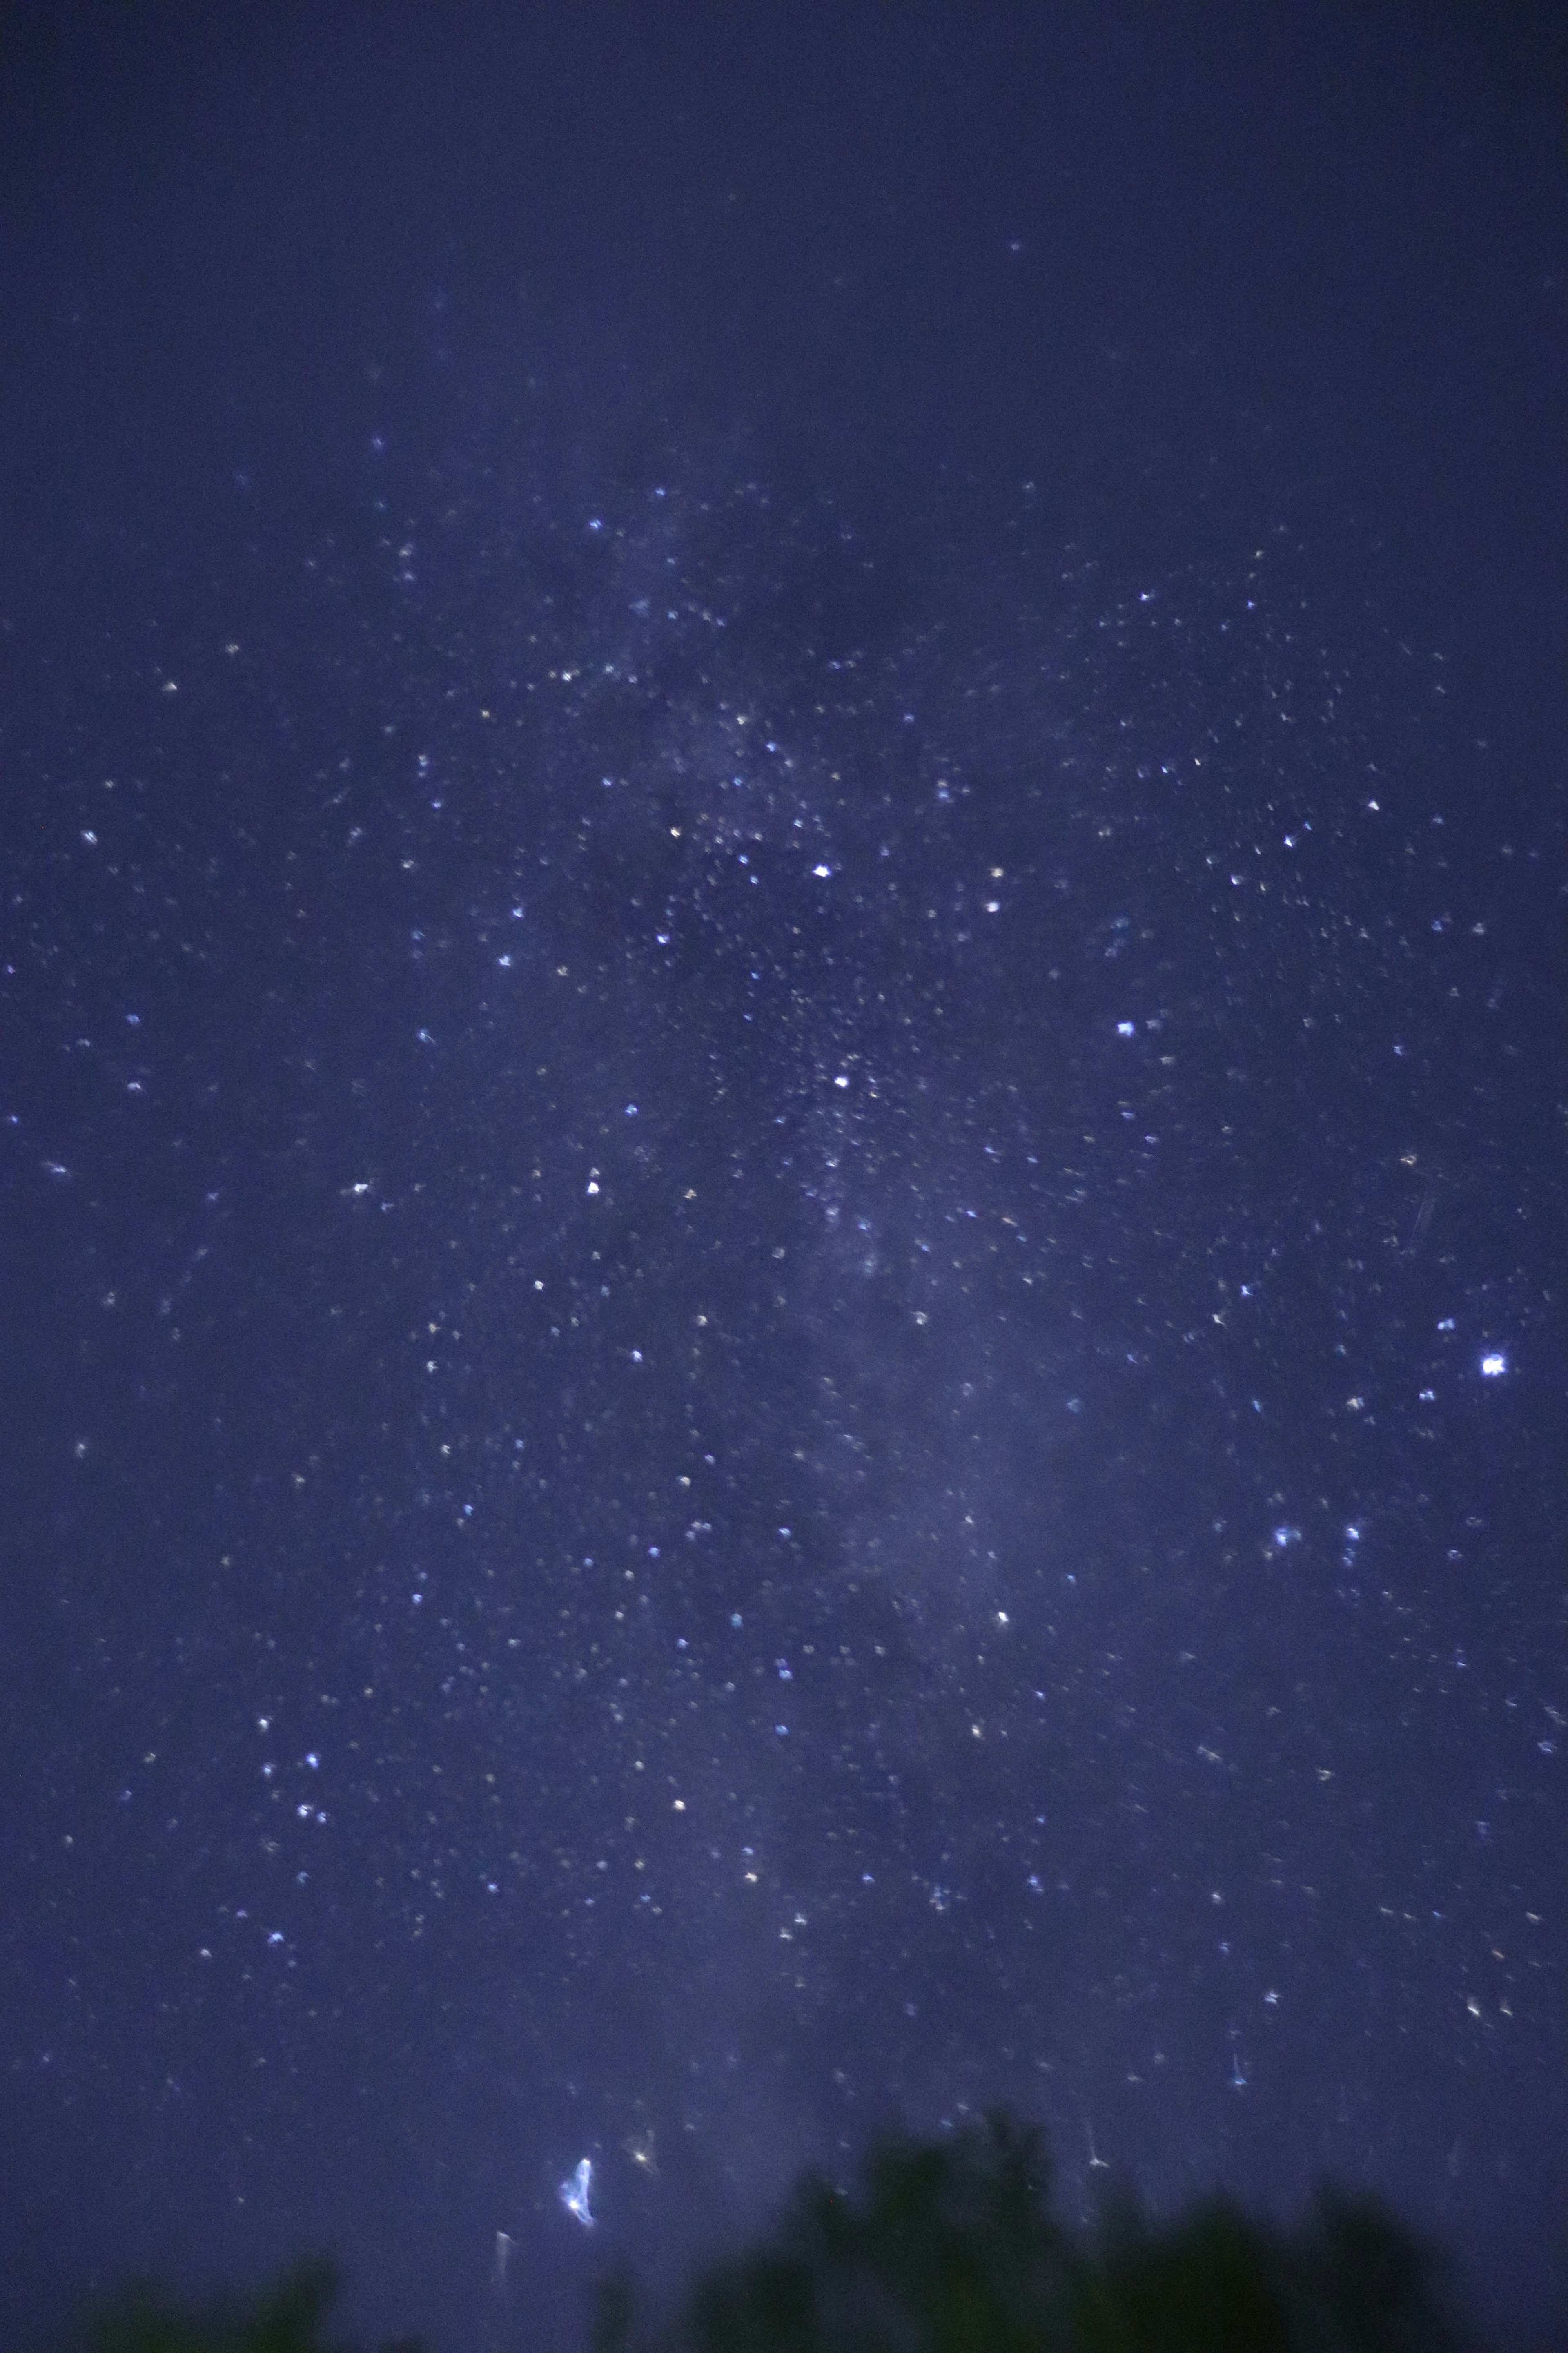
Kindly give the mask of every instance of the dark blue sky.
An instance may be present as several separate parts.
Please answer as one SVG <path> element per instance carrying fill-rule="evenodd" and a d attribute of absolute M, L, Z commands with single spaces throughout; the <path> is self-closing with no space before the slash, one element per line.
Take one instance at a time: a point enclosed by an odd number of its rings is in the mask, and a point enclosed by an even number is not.
<path fill-rule="evenodd" d="M 1496 2327 L 1540 2331 L 1564 2291 L 1562 1534 L 1568 1498 L 1563 1314 L 1563 43 L 1521 12 L 1125 10 L 529 12 L 21 12 L 1 97 L 0 1311 L 4 1316 L 0 2264 L 7 2332 L 29 2335 L 150 2263 L 184 2286 L 256 2278 L 312 2243 L 340 2250 L 361 2328 L 426 2328 L 437 2349 L 560 2342 L 602 2261 L 664 2274 L 760 2223 L 806 2160 L 839 2172 L 891 2117 L 931 2130 L 1005 2099 L 1048 2126 L 1071 2219 L 1103 2159 L 1167 2206 L 1216 2183 L 1287 2210 L 1321 2172 L 1383 2193 L 1447 2247 Z M 592 2231 L 558 2199 L 586 2158 Z"/>

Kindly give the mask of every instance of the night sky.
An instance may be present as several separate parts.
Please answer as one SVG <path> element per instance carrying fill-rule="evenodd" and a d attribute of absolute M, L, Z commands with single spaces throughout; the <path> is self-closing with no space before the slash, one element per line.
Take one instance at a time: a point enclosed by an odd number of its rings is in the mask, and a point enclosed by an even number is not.
<path fill-rule="evenodd" d="M 930 2131 L 1005 2101 L 1047 2126 L 1068 2221 L 1121 2174 L 1165 2210 L 1217 2183 L 1286 2212 L 1321 2173 L 1382 2192 L 1452 2253 L 1486 2317 L 1539 2330 L 1564 2292 L 1563 1078 L 1563 42 L 1517 10 L 658 10 L 20 11 L 0 90 L 0 2298 L 8 2341 L 37 2334 L 144 2265 L 195 2291 L 335 2246 L 359 2329 L 426 2329 L 437 2350 L 570 2344 L 591 2276 L 624 2257 L 653 2284 L 761 2226 L 807 2160 L 840 2177 L 893 2119 Z"/>

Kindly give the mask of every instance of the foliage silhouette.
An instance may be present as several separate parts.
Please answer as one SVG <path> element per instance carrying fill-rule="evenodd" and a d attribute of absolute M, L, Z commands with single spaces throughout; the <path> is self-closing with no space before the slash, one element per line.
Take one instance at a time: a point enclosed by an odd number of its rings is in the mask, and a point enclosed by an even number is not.
<path fill-rule="evenodd" d="M 999 2114 L 980 2126 L 931 2144 L 896 2139 L 872 2154 L 858 2197 L 810 2176 L 799 2186 L 777 2238 L 703 2279 L 671 2341 L 680 2353 L 1458 2353 L 1461 2340 L 1441 2307 L 1434 2261 L 1381 2206 L 1322 2191 L 1296 2232 L 1283 2234 L 1218 2199 L 1166 2225 L 1152 2224 L 1129 2199 L 1114 2203 L 1087 2239 L 1070 2236 L 1051 2214 L 1049 2168 L 1040 2135 Z M 624 2330 L 602 2332 L 595 2353 L 615 2353 L 630 2343 L 630 2314 L 623 2303 Z"/>
<path fill-rule="evenodd" d="M 776 2233 L 702 2277 L 678 2318 L 640 2338 L 629 2274 L 616 2267 L 601 2277 L 589 2334 L 591 2353 L 627 2353 L 643 2341 L 650 2353 L 1464 2353 L 1472 2347 L 1444 2310 L 1436 2262 L 1380 2204 L 1323 2189 L 1291 2232 L 1252 2219 L 1226 2199 L 1207 2200 L 1168 2223 L 1150 2221 L 1131 2196 L 1113 2197 L 1091 2232 L 1069 2233 L 1051 2212 L 1051 2172 L 1040 2133 L 998 2113 L 984 2124 L 930 2143 L 897 2137 L 870 2153 L 858 2191 L 845 2193 L 812 2173 L 800 2181 Z M 251 2306 L 188 2314 L 139 2284 L 102 2315 L 89 2335 L 90 2353 L 342 2353 L 321 2333 L 338 2278 L 330 2263 L 303 2263 Z M 412 2341 L 382 2353 L 419 2353 Z"/>
<path fill-rule="evenodd" d="M 341 2286 L 336 2266 L 327 2260 L 310 2260 L 300 2264 L 246 2309 L 222 2304 L 200 2313 L 186 2311 L 163 2295 L 152 2282 L 135 2281 L 97 2320 L 90 2333 L 91 2353 L 344 2353 L 322 2336 L 324 2318 Z M 409 2339 L 384 2348 L 382 2353 L 422 2353 L 416 2340 Z"/>

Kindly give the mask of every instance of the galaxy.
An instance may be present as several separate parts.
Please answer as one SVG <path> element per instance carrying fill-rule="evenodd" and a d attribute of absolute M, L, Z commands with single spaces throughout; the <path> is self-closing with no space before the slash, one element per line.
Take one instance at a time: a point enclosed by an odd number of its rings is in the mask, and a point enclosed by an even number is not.
<path fill-rule="evenodd" d="M 1215 2186 L 1289 2214 L 1321 2177 L 1381 2194 L 1450 2255 L 1484 2319 L 1540 2332 L 1562 2286 L 1563 899 L 1560 456 L 1562 206 L 1543 33 L 1330 11 L 1293 53 L 1222 15 L 762 13 L 746 22 L 379 16 L 194 25 L 85 13 L 30 26 L 9 111 L 7 541 L 0 558 L 0 1178 L 5 1208 L 4 2080 L 5 2326 L 28 2342 L 148 2268 L 192 2293 L 335 2252 L 353 2327 L 451 2348 L 573 2342 L 603 2265 L 628 2263 L 654 2297 L 765 2222 L 806 2163 L 845 2179 L 879 2130 L 951 2131 L 1003 2105 L 1045 2126 L 1070 2221 L 1112 2172 L 1164 2211 Z"/>

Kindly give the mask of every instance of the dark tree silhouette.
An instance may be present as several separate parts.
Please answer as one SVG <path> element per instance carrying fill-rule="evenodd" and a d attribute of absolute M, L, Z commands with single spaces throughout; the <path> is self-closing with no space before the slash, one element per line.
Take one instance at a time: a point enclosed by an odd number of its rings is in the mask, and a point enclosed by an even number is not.
<path fill-rule="evenodd" d="M 1379 2205 L 1323 2191 L 1294 2234 L 1281 2233 L 1218 2199 L 1170 2224 L 1153 2225 L 1130 2199 L 1112 2203 L 1098 2230 L 1083 2240 L 1068 2235 L 1051 2214 L 1049 2168 L 1039 2135 L 1000 2115 L 981 2126 L 930 2145 L 897 2139 L 873 2153 L 858 2196 L 846 2195 L 813 2176 L 801 2184 L 777 2237 L 703 2279 L 674 2341 L 688 2353 L 1458 2353 L 1460 2339 L 1440 2306 L 1433 2260 Z M 605 2334 L 598 2353 L 630 2340 L 625 2305 L 623 2335 Z"/>
<path fill-rule="evenodd" d="M 1322 2189 L 1293 2232 L 1258 2221 L 1225 2199 L 1207 2200 L 1169 2222 L 1152 2221 L 1130 2195 L 1112 2198 L 1093 2232 L 1068 2233 L 1051 2212 L 1051 2174 L 1040 2133 L 999 2114 L 984 2125 L 930 2143 L 898 2137 L 871 2152 L 858 2191 L 845 2193 L 811 2173 L 799 2183 L 777 2232 L 701 2278 L 681 2315 L 647 2337 L 649 2353 L 1458 2353 L 1468 2347 L 1445 2311 L 1436 2261 L 1380 2204 Z M 143 2285 L 131 2288 L 89 2331 L 90 2353 L 346 2353 L 321 2334 L 338 2279 L 330 2263 L 304 2263 L 251 2306 L 188 2314 Z M 601 2280 L 589 2334 L 592 2353 L 628 2353 L 639 2340 L 629 2274 L 614 2269 Z M 411 2342 L 382 2353 L 419 2353 Z"/>
<path fill-rule="evenodd" d="M 247 2309 L 222 2304 L 200 2312 L 187 2311 L 167 2298 L 152 2283 L 135 2282 L 97 2320 L 90 2332 L 91 2353 L 349 2353 L 333 2346 L 321 2334 L 325 2316 L 342 2284 L 335 2265 L 323 2259 L 301 2263 Z M 382 2353 L 422 2353 L 416 2340 L 409 2339 L 384 2348 Z"/>
<path fill-rule="evenodd" d="M 994 2353 L 1025 2353 L 1051 2341 L 1047 2329 L 1065 2320 L 1076 2298 L 1078 2263 L 1048 2211 L 1049 2176 L 1040 2137 L 998 2116 L 985 2137 L 967 2136 L 929 2145 L 900 2140 L 884 2145 L 868 2163 L 864 2196 L 857 2202 L 812 2176 L 800 2186 L 779 2242 L 709 2275 L 693 2298 L 687 2339 L 700 2353 L 805 2353 L 830 2348 L 994 2348 Z"/>

